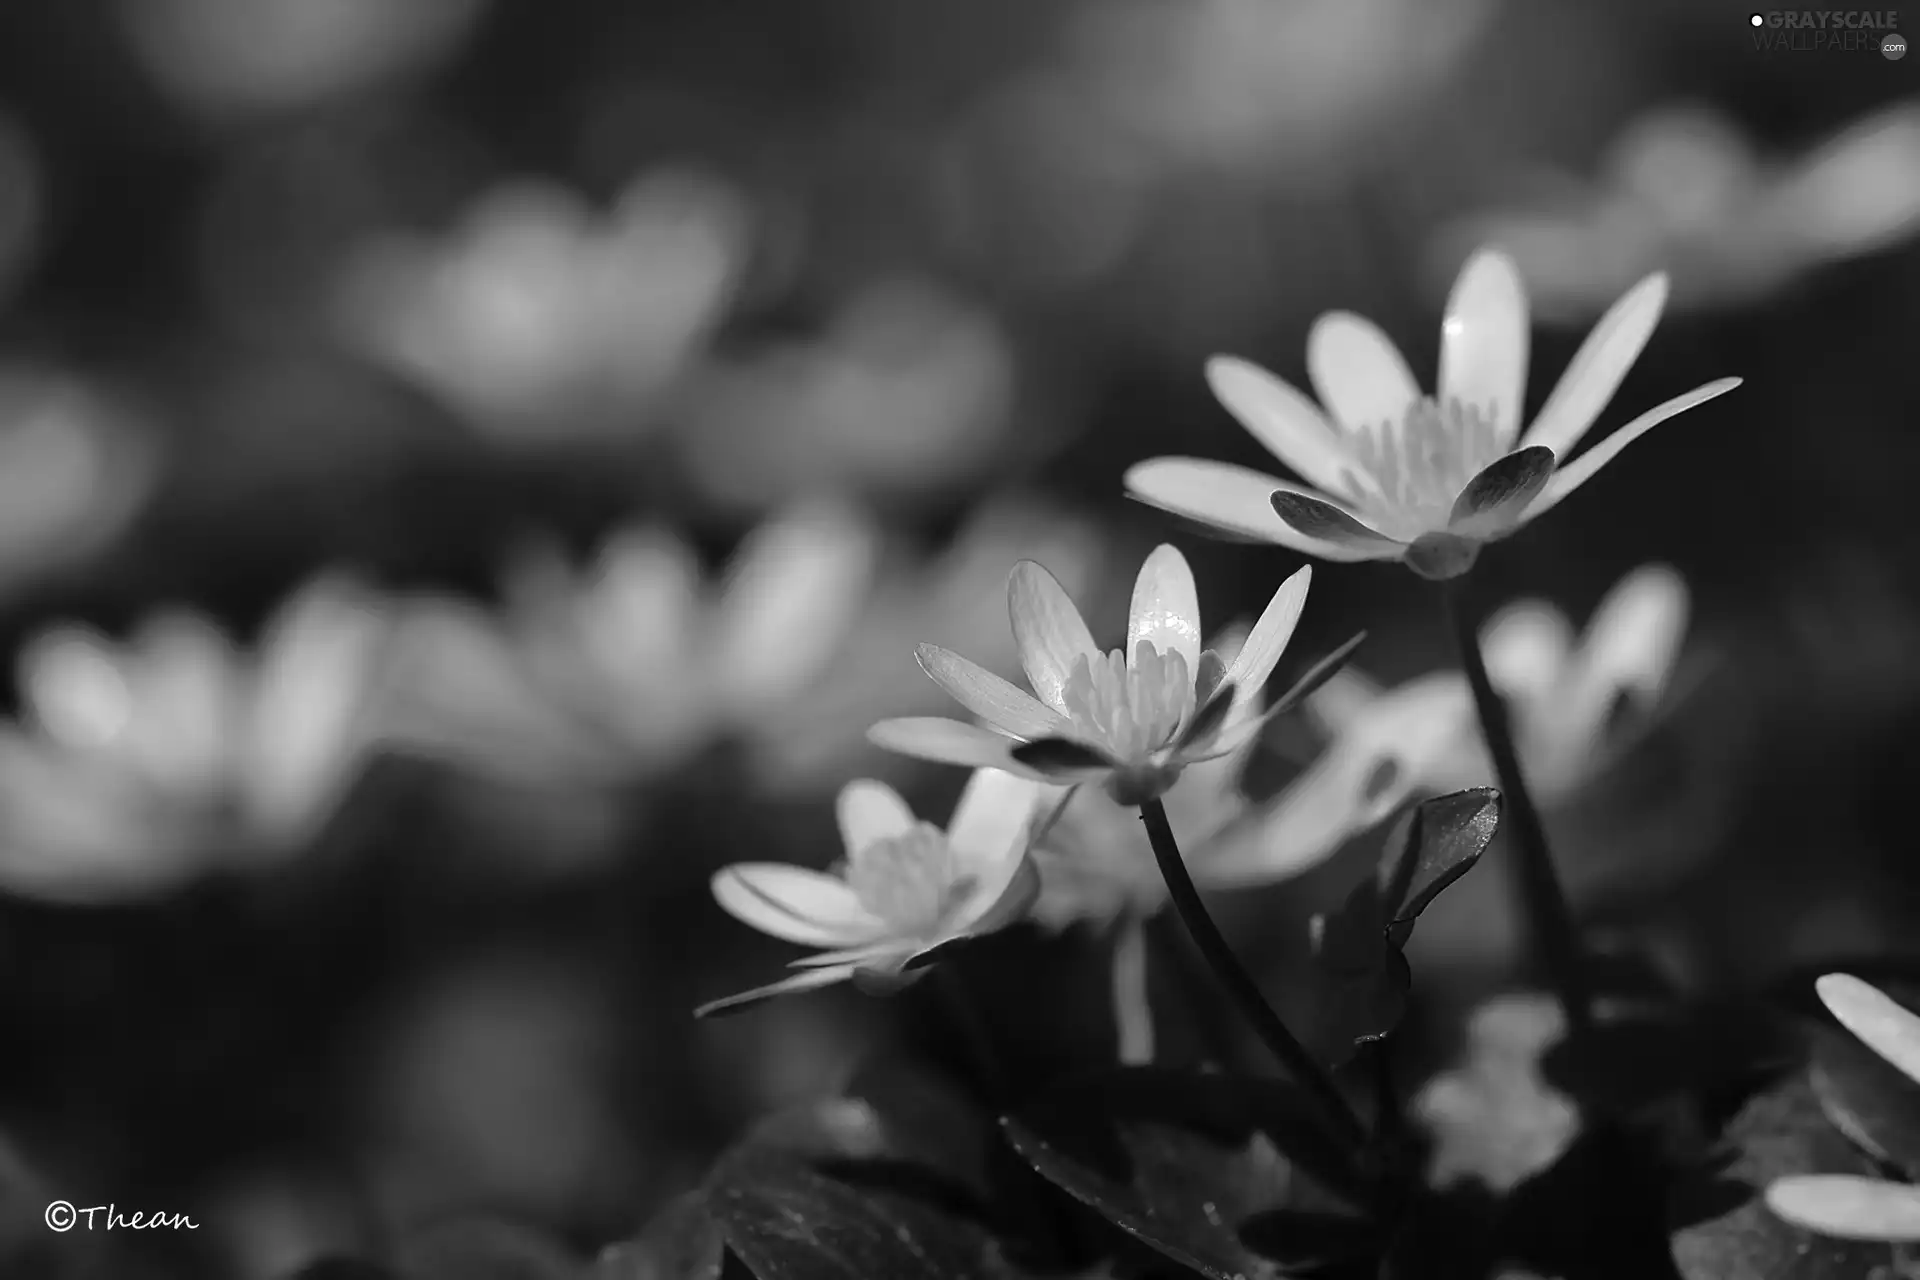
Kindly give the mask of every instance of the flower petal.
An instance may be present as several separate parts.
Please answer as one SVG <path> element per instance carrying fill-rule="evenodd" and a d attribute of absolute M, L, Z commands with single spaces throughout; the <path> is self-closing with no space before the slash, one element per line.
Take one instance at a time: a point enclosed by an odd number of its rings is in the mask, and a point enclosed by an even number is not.
<path fill-rule="evenodd" d="M 712 877 L 711 887 L 716 902 L 736 919 L 771 936 L 797 944 L 824 947 L 851 946 L 873 941 L 887 932 L 885 923 L 866 910 L 851 887 L 843 879 L 807 868 L 777 863 L 738 863 L 723 868 Z"/>
<path fill-rule="evenodd" d="M 1223 680 L 1235 687 L 1236 711 L 1255 705 L 1294 632 L 1305 603 L 1312 576 L 1310 566 L 1303 566 L 1281 584 L 1240 647 Z"/>
<path fill-rule="evenodd" d="M 1608 714 L 1623 694 L 1649 707 L 1664 689 L 1679 656 L 1688 622 L 1689 598 L 1685 580 L 1667 565 L 1648 565 L 1635 570 L 1612 589 L 1595 610 L 1579 648 L 1571 656 L 1559 698 L 1567 719 L 1587 734 L 1599 735 Z"/>
<path fill-rule="evenodd" d="M 1517 266 L 1507 253 L 1489 249 L 1476 253 L 1463 268 L 1450 293 L 1443 319 L 1438 390 L 1441 403 L 1460 402 L 1489 412 L 1503 447 L 1517 435 L 1521 424 L 1530 342 L 1528 301 Z"/>
<path fill-rule="evenodd" d="M 851 978 L 858 969 L 853 963 L 810 969 L 795 973 L 779 981 L 704 1004 L 695 1009 L 695 1018 L 702 1018 L 739 1012 L 750 1006 L 780 995 L 802 992 L 834 984 Z"/>
<path fill-rule="evenodd" d="M 1136 464 L 1127 471 L 1124 482 L 1130 496 L 1155 507 L 1237 535 L 1286 546 L 1325 560 L 1342 561 L 1365 559 L 1343 547 L 1303 536 L 1276 518 L 1269 496 L 1277 490 L 1293 488 L 1286 481 L 1249 468 L 1215 461 L 1184 457 L 1160 457 Z"/>
<path fill-rule="evenodd" d="M 1456 499 L 1449 519 L 1448 532 L 1460 537 L 1494 539 L 1510 531 L 1522 522 L 1529 507 L 1553 476 L 1555 459 L 1551 450 L 1531 445 L 1497 460 L 1474 476 Z"/>
<path fill-rule="evenodd" d="M 1010 574 L 1008 594 L 1011 625 L 1025 671 L 1040 700 L 1062 713 L 1066 712 L 1062 691 L 1079 658 L 1095 659 L 1100 654 L 1084 620 L 1064 588 L 1050 572 L 1034 561 L 1022 560 Z"/>
<path fill-rule="evenodd" d="M 1038 776 L 1014 760 L 1010 752 L 1018 743 L 1014 740 L 976 725 L 940 717 L 905 717 L 880 721 L 870 727 L 867 734 L 868 740 L 883 749 L 934 762 L 1000 769 L 1029 776 Z"/>
<path fill-rule="evenodd" d="M 1311 485 L 1336 493 L 1349 493 L 1354 486 L 1357 468 L 1343 439 L 1308 397 L 1263 368 L 1236 357 L 1215 356 L 1206 363 L 1205 376 L 1216 398 L 1260 443 Z"/>
<path fill-rule="evenodd" d="M 856 779 L 845 784 L 837 795 L 836 814 L 843 845 L 848 854 L 856 853 L 881 840 L 907 834 L 918 822 L 909 805 L 893 788 L 882 782 L 870 779 Z"/>
<path fill-rule="evenodd" d="M 1567 456 L 1604 409 L 1647 342 L 1659 320 L 1669 290 L 1665 273 L 1655 273 L 1640 281 L 1609 308 L 1586 338 L 1520 442 L 1522 446 L 1540 445 L 1552 449 L 1557 456 Z"/>
<path fill-rule="evenodd" d="M 1530 599 L 1513 602 L 1501 608 L 1480 630 L 1480 644 L 1491 682 L 1504 694 L 1525 702 L 1555 698 L 1574 661 L 1574 631 L 1566 615 L 1547 601 Z"/>
<path fill-rule="evenodd" d="M 1147 556 L 1136 578 L 1130 605 L 1125 660 L 1132 669 L 1140 641 L 1148 641 L 1160 653 L 1180 653 L 1190 676 L 1197 672 L 1201 643 L 1197 590 L 1191 568 L 1183 555 L 1170 544 L 1160 544 Z"/>
<path fill-rule="evenodd" d="M 1406 545 L 1365 525 L 1357 517 L 1328 501 L 1305 493 L 1277 490 L 1269 495 L 1270 506 L 1288 527 L 1309 539 L 1338 546 L 1369 559 L 1398 559 L 1403 553 Z"/>
<path fill-rule="evenodd" d="M 864 967 L 871 965 L 885 966 L 911 951 L 911 942 L 897 937 L 888 937 L 872 943 L 814 953 L 789 962 L 789 969 L 812 969 L 848 964 Z"/>
<path fill-rule="evenodd" d="M 1366 638 L 1366 632 L 1359 632 L 1315 664 L 1267 709 L 1258 715 L 1244 716 L 1224 726 L 1211 742 L 1202 744 L 1185 757 L 1191 761 L 1207 760 L 1236 751 L 1262 732 L 1270 722 L 1295 708 L 1336 675 Z"/>
<path fill-rule="evenodd" d="M 1066 721 L 1059 713 L 1016 686 L 952 651 L 930 644 L 921 644 L 916 651 L 920 666 L 941 687 L 974 714 L 1004 732 L 1024 740 L 1062 731 Z"/>
<path fill-rule="evenodd" d="M 1041 879 L 1038 867 L 1023 850 L 1007 861 L 1007 874 L 991 887 L 982 882 L 955 916 L 957 936 L 979 937 L 1016 924 L 1026 916 L 1040 892 Z"/>
<path fill-rule="evenodd" d="M 947 828 L 948 842 L 956 861 L 956 873 L 978 878 L 990 871 L 1000 871 L 1021 852 L 1037 812 L 1043 787 L 1035 780 L 993 769 L 980 769 L 970 777 L 955 806 Z M 1002 885 L 1008 877 L 1004 873 L 997 878 Z"/>
<path fill-rule="evenodd" d="M 1920 1241 L 1920 1187 L 1852 1175 L 1814 1175 L 1785 1176 L 1769 1185 L 1764 1196 L 1768 1207 L 1779 1217 L 1800 1228 L 1840 1239 L 1897 1242 Z"/>
<path fill-rule="evenodd" d="M 1337 311 L 1321 315 L 1309 331 L 1307 363 L 1314 389 L 1339 426 L 1350 432 L 1359 429 L 1399 429 L 1409 408 L 1420 398 L 1420 390 L 1400 353 L 1383 331 L 1366 319 L 1349 312 Z"/>
<path fill-rule="evenodd" d="M 1916 1082 L 1920 1082 L 1920 1018 L 1873 986 L 1857 978 L 1843 974 L 1827 974 L 1816 981 L 1816 989 L 1822 1001 L 1837 1020 L 1872 1050 Z"/>
<path fill-rule="evenodd" d="M 1534 518 L 1552 508 L 1586 482 L 1630 443 L 1667 419 L 1719 396 L 1739 386 L 1743 380 L 1734 376 L 1711 382 L 1670 400 L 1641 415 L 1571 462 L 1556 471 L 1529 511 L 1529 518 Z"/>
<path fill-rule="evenodd" d="M 1113 768 L 1116 762 L 1102 751 L 1074 739 L 1057 737 L 1014 745 L 1011 757 L 1051 781 L 1066 782 L 1096 776 Z"/>

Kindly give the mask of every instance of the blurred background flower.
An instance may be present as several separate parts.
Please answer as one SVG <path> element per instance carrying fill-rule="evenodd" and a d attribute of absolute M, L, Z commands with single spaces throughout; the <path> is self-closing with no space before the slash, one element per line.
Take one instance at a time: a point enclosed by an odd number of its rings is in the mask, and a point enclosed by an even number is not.
<path fill-rule="evenodd" d="M 946 710 L 913 651 L 931 642 L 1017 676 L 1004 593 L 1014 562 L 1044 562 L 1090 617 L 1120 617 L 1140 558 L 1174 537 L 1215 617 L 1253 616 L 1300 557 L 1204 540 L 1122 495 L 1128 465 L 1167 452 L 1259 465 L 1260 449 L 1207 394 L 1203 359 L 1231 349 L 1301 386 L 1311 318 L 1344 307 L 1395 333 L 1431 333 L 1466 248 L 1490 237 L 1515 254 L 1535 302 L 1534 363 L 1561 369 L 1601 306 L 1653 269 L 1673 273 L 1671 313 L 1616 398 L 1640 406 L 1724 372 L 1747 377 L 1727 435 L 1674 424 L 1581 497 L 1483 556 L 1473 589 L 1488 605 L 1532 597 L 1580 619 L 1637 563 L 1670 562 L 1691 587 L 1688 651 L 1714 660 L 1671 686 L 1637 747 L 1584 768 L 1552 819 L 1595 922 L 1653 943 L 1704 988 L 1745 989 L 1824 947 L 1911 934 L 1920 549 L 1910 514 L 1920 396 L 1904 373 L 1920 306 L 1912 62 L 1753 50 L 1742 15 L 1695 3 L 1624 12 L 1560 0 L 1372 0 L 772 5 L 503 0 L 126 0 L 110 5 L 0 5 L 0 634 L 15 681 L 0 721 L 0 1011 L 19 1050 L 0 1067 L 1 1182 L 29 1205 L 49 1186 L 203 1215 L 218 1231 L 89 1243 L 0 1220 L 0 1273 L 279 1278 L 301 1261 L 470 1209 L 514 1215 L 585 1250 L 629 1232 L 759 1111 L 834 1087 L 863 1052 L 918 1044 L 918 1006 L 831 991 L 696 1027 L 699 1001 L 759 981 L 782 958 L 712 905 L 711 874 L 742 857 L 823 866 L 835 850 L 831 797 L 850 776 L 884 778 L 919 812 L 948 812 L 963 779 L 871 748 L 872 721 Z M 1112 1050 L 1105 950 L 1028 928 L 983 942 L 967 977 L 999 990 L 1010 1045 L 1045 1059 Z M 1446 665 L 1429 602 L 1403 574 L 1358 568 L 1319 578 L 1293 650 L 1318 655 L 1366 628 L 1359 668 L 1389 691 Z M 1221 920 L 1282 1004 L 1297 998 L 1308 916 L 1337 902 L 1377 849 L 1364 833 L 1306 873 L 1221 898 Z M 1510 925 L 1495 851 L 1421 922 L 1417 1029 L 1498 979 Z M 1321 746 L 1303 723 L 1282 721 L 1244 761 L 1245 812 L 1267 817 Z M 1137 831 L 1088 826 L 1117 865 L 1139 868 Z M 1407 1071 L 1450 1057 L 1447 1034 L 1410 1034 Z"/>

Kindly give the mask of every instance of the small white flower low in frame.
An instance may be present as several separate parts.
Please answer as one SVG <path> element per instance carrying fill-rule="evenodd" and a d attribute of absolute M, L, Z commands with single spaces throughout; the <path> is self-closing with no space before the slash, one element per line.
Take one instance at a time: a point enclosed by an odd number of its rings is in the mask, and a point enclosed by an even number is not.
<path fill-rule="evenodd" d="M 1649 410 L 1570 463 L 1562 463 L 1606 406 L 1650 337 L 1667 297 L 1666 277 L 1650 275 L 1621 297 L 1596 325 L 1529 428 L 1520 429 L 1530 344 L 1528 299 L 1516 266 L 1505 253 L 1484 249 L 1466 262 L 1445 305 L 1437 396 L 1424 395 L 1392 341 L 1374 324 L 1344 310 L 1323 314 L 1308 335 L 1307 365 L 1320 405 L 1260 367 L 1234 357 L 1216 357 L 1206 366 L 1209 384 L 1224 406 L 1310 488 L 1237 465 L 1186 457 L 1155 458 L 1135 465 L 1126 475 L 1127 491 L 1144 502 L 1236 534 L 1281 544 L 1328 561 L 1400 560 L 1425 578 L 1448 579 L 1468 571 L 1484 544 L 1507 536 L 1564 500 L 1632 442 L 1660 423 L 1736 387 L 1737 377 L 1708 383 Z"/>
<path fill-rule="evenodd" d="M 848 783 L 839 794 L 836 813 L 847 857 L 830 873 L 779 863 L 737 863 L 721 869 L 711 881 L 717 904 L 743 923 L 782 940 L 819 949 L 818 953 L 793 963 L 796 974 L 777 982 L 703 1005 L 697 1017 L 735 1010 L 768 998 L 852 980 L 869 990 L 890 991 L 912 980 L 937 949 L 1018 923 L 1033 902 L 1040 882 L 1027 850 L 1042 791 L 1035 781 L 984 768 L 969 778 L 946 830 L 917 819 L 903 798 L 882 782 L 863 779 Z"/>
<path fill-rule="evenodd" d="M 1177 549 L 1164 544 L 1148 555 L 1135 582 L 1125 648 L 1103 654 L 1069 595 L 1043 567 L 1027 560 L 1016 566 L 1009 581 L 1009 614 L 1023 665 L 1036 697 L 947 649 L 922 644 L 918 659 L 931 677 L 987 726 L 940 718 L 910 718 L 881 721 L 869 733 L 876 745 L 921 759 L 1004 770 L 1058 784 L 1101 783 L 1118 804 L 1139 806 L 1160 797 L 1188 765 L 1230 754 L 1254 737 L 1269 718 L 1290 707 L 1345 659 L 1358 637 L 1321 664 L 1263 714 L 1257 710 L 1261 692 L 1295 628 L 1309 589 L 1310 569 L 1303 568 L 1280 586 L 1231 665 L 1202 647 L 1197 592 L 1190 567 Z"/>
<path fill-rule="evenodd" d="M 1516 743 L 1531 789 L 1549 809 L 1576 794 L 1631 744 L 1632 736 L 1616 730 L 1623 703 L 1638 726 L 1649 724 L 1670 687 L 1687 628 L 1690 596 L 1681 575 L 1665 565 L 1639 567 L 1609 590 L 1578 637 L 1566 614 L 1545 600 L 1513 602 L 1490 619 L 1480 633 L 1490 678 L 1508 704 Z M 1322 754 L 1269 805 L 1255 861 L 1273 875 L 1304 871 L 1330 857 L 1349 840 L 1385 820 L 1411 799 L 1494 783 L 1494 775 L 1465 678 L 1457 671 L 1432 672 L 1385 691 L 1351 670 L 1341 672 L 1307 699 L 1307 712 L 1330 737 Z"/>
<path fill-rule="evenodd" d="M 1872 1241 L 1920 1242 L 1920 1186 L 1850 1175 L 1799 1175 L 1777 1179 L 1768 1186 L 1764 1198 L 1775 1214 L 1801 1228 L 1834 1237 Z M 1850 975 L 1828 974 L 1816 981 L 1816 992 L 1829 1011 L 1851 1034 L 1920 1086 L 1920 1018 L 1872 985 Z"/>

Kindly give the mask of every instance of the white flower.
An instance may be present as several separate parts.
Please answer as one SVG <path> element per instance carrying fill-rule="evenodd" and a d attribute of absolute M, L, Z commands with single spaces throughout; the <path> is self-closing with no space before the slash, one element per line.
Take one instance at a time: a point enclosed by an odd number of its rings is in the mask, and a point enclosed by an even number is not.
<path fill-rule="evenodd" d="M 305 589 L 272 620 L 253 654 L 242 653 L 214 625 L 199 616 L 176 612 L 154 618 L 124 645 L 81 626 L 60 627 L 33 638 L 20 656 L 26 724 L 0 728 L 0 793 L 4 793 L 4 819 L 0 821 L 0 886 L 54 900 L 112 900 L 162 891 L 212 862 L 288 851 L 311 839 L 332 813 L 365 761 L 389 621 L 383 609 L 365 594 L 339 581 L 322 581 Z"/>
<path fill-rule="evenodd" d="M 1230 754 L 1257 733 L 1266 719 L 1293 704 L 1308 686 L 1305 681 L 1262 716 L 1257 701 L 1299 618 L 1311 577 L 1304 567 L 1281 585 L 1230 667 L 1217 654 L 1201 652 L 1197 594 L 1190 567 L 1177 549 L 1163 544 L 1147 557 L 1136 580 L 1130 611 L 1127 648 L 1102 655 L 1078 610 L 1059 583 L 1037 563 L 1017 564 L 1009 581 L 1009 613 L 1025 671 L 1039 699 L 955 653 L 927 644 L 918 653 L 926 673 L 990 727 L 941 718 L 883 720 L 869 732 L 876 744 L 917 758 L 1005 770 L 1056 783 L 1103 782 L 1117 803 L 1139 805 L 1160 796 L 1189 764 Z"/>
<path fill-rule="evenodd" d="M 803 991 L 855 978 L 880 991 L 912 979 L 915 971 L 938 948 L 1015 924 L 1030 906 L 1039 883 L 1026 848 L 1041 788 L 1030 780 L 983 768 L 969 779 L 946 831 L 917 819 L 897 792 L 873 779 L 850 782 L 840 793 L 836 810 L 847 859 L 829 873 L 778 863 L 739 863 L 721 869 L 711 883 L 718 904 L 739 920 L 774 937 L 822 951 L 793 964 L 800 971 L 784 980 L 701 1006 L 700 1016 L 731 1009 L 780 994 Z"/>
<path fill-rule="evenodd" d="M 1311 489 L 1235 465 L 1190 458 L 1156 458 L 1130 468 L 1125 481 L 1132 496 L 1183 516 L 1333 561 L 1402 560 L 1424 577 L 1451 578 L 1470 568 L 1482 544 L 1504 537 L 1561 502 L 1635 439 L 1668 418 L 1738 386 L 1738 378 L 1708 383 L 1643 414 L 1571 463 L 1560 463 L 1593 425 L 1652 333 L 1667 294 L 1665 276 L 1652 275 L 1635 286 L 1600 320 L 1528 430 L 1520 432 L 1529 343 L 1527 295 L 1511 258 L 1491 250 L 1478 253 L 1463 267 L 1446 305 L 1437 397 L 1423 396 L 1393 342 L 1372 323 L 1345 311 L 1323 314 L 1310 331 L 1306 362 L 1325 410 L 1268 372 L 1236 358 L 1216 357 L 1207 365 L 1208 380 L 1225 407 Z"/>
<path fill-rule="evenodd" d="M 879 548 L 877 532 L 856 514 L 831 503 L 802 505 L 754 530 L 739 548 L 720 583 L 708 583 L 692 549 L 666 529 L 634 529 L 610 537 L 589 569 L 575 574 L 554 557 L 523 565 L 513 581 L 503 621 L 441 601 L 421 601 L 408 611 L 399 691 L 405 702 L 388 709 L 384 730 L 393 740 L 467 761 L 504 776 L 537 781 L 603 779 L 670 768 L 732 732 L 752 727 L 807 690 L 843 645 L 866 598 Z"/>
<path fill-rule="evenodd" d="M 1577 641 L 1566 615 L 1544 600 L 1518 601 L 1496 614 L 1481 631 L 1481 642 L 1491 681 L 1506 700 L 1520 758 L 1537 801 L 1550 808 L 1574 796 L 1629 744 L 1613 727 L 1623 703 L 1647 723 L 1669 685 L 1686 630 L 1689 597 L 1683 579 L 1669 567 L 1652 565 L 1635 570 L 1608 592 Z M 1331 736 L 1325 751 L 1274 800 L 1263 830 L 1266 864 L 1272 874 L 1309 869 L 1416 797 L 1496 784 L 1466 679 L 1457 671 L 1435 672 L 1382 692 L 1359 674 L 1346 670 L 1308 698 L 1307 710 Z"/>
<path fill-rule="evenodd" d="M 1777 1215 L 1804 1229 L 1839 1238 L 1879 1241 L 1920 1241 L 1920 1187 L 1860 1176 L 1836 1175 L 1800 1175 L 1777 1179 L 1766 1188 L 1766 1203 Z M 1817 980 L 1816 989 L 1827 1009 L 1862 1042 L 1915 1083 L 1920 1085 L 1920 1018 L 1876 988 L 1850 975 L 1828 974 Z"/>

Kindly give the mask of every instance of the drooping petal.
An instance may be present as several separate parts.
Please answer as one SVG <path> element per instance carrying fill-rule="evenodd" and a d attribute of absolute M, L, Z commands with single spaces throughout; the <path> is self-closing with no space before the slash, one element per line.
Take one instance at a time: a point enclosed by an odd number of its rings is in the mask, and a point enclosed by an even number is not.
<path fill-rule="evenodd" d="M 1670 400 L 1643 414 L 1555 472 L 1528 512 L 1529 518 L 1534 518 L 1555 506 L 1587 481 L 1629 444 L 1654 427 L 1670 418 L 1728 392 L 1741 384 L 1742 379 L 1736 377 L 1716 380 Z"/>
<path fill-rule="evenodd" d="M 1920 1018 L 1873 986 L 1857 978 L 1843 974 L 1828 974 L 1817 980 L 1816 989 L 1822 1001 L 1837 1020 L 1865 1044 L 1911 1079 L 1920 1082 Z"/>
<path fill-rule="evenodd" d="M 1243 643 L 1223 678 L 1223 683 L 1231 683 L 1235 690 L 1236 711 L 1257 704 L 1260 695 L 1293 634 L 1304 607 L 1312 576 L 1310 566 L 1304 566 L 1287 578 L 1276 591 Z"/>
<path fill-rule="evenodd" d="M 1492 684 L 1505 695 L 1529 702 L 1556 696 L 1573 660 L 1574 631 L 1566 615 L 1545 600 L 1520 600 L 1502 607 L 1480 630 L 1480 645 Z"/>
<path fill-rule="evenodd" d="M 1323 560 L 1347 562 L 1368 558 L 1342 546 L 1304 536 L 1278 519 L 1270 502 L 1271 493 L 1293 487 L 1277 477 L 1233 464 L 1186 457 L 1160 457 L 1136 464 L 1128 470 L 1123 481 L 1129 495 L 1152 506 L 1242 536 L 1286 546 Z"/>
<path fill-rule="evenodd" d="M 1503 448 L 1514 439 L 1520 428 L 1530 343 L 1528 302 L 1518 268 L 1507 253 L 1488 249 L 1476 253 L 1463 268 L 1450 293 L 1443 320 L 1438 389 L 1442 404 L 1458 401 L 1490 413 Z"/>
<path fill-rule="evenodd" d="M 1617 700 L 1624 694 L 1650 706 L 1664 689 L 1680 654 L 1688 621 L 1689 597 L 1684 579 L 1667 565 L 1648 565 L 1634 571 L 1613 588 L 1596 609 L 1578 650 L 1573 654 L 1560 697 L 1567 717 L 1586 732 L 1597 735 Z"/>
<path fill-rule="evenodd" d="M 1536 446 L 1524 448 L 1497 460 L 1473 477 L 1454 503 L 1447 531 L 1459 537 L 1491 540 L 1509 532 L 1523 521 L 1528 509 L 1553 476 L 1554 460 L 1552 451 Z"/>
<path fill-rule="evenodd" d="M 1141 641 L 1150 642 L 1160 653 L 1179 653 L 1185 661 L 1187 672 L 1196 672 L 1201 645 L 1197 590 L 1191 568 L 1183 555 L 1171 544 L 1161 544 L 1147 556 L 1137 576 L 1131 599 L 1125 660 L 1131 670 Z"/>
<path fill-rule="evenodd" d="M 1520 442 L 1522 446 L 1540 445 L 1553 450 L 1557 456 L 1567 456 L 1604 409 L 1647 342 L 1659 320 L 1669 290 L 1665 273 L 1655 273 L 1642 280 L 1613 304 L 1592 329 Z"/>
<path fill-rule="evenodd" d="M 1343 439 L 1308 397 L 1261 367 L 1236 357 L 1214 356 L 1205 366 L 1206 380 L 1217 399 L 1257 440 L 1309 484 L 1336 494 L 1348 492 L 1355 465 Z"/>
<path fill-rule="evenodd" d="M 881 748 L 920 759 L 979 768 L 995 768 L 1030 776 L 1039 776 L 1013 759 L 1011 749 L 1019 744 L 1015 740 L 972 724 L 941 717 L 905 717 L 880 721 L 869 728 L 867 738 Z"/>
<path fill-rule="evenodd" d="M 851 963 L 804 970 L 776 982 L 703 1004 L 694 1011 L 696 1019 L 738 1012 L 750 1006 L 781 995 L 797 993 L 820 988 L 850 979 L 858 969 Z"/>
<path fill-rule="evenodd" d="M 1397 559 L 1403 554 L 1406 545 L 1366 525 L 1355 516 L 1326 500 L 1302 493 L 1277 490 L 1268 497 L 1272 508 L 1289 528 L 1312 540 L 1335 545 L 1368 559 Z"/>
<path fill-rule="evenodd" d="M 711 883 L 714 899 L 723 909 L 743 923 L 782 940 L 816 947 L 845 947 L 873 941 L 886 933 L 887 925 L 865 909 L 851 887 L 840 878 L 803 867 L 773 863 L 741 863 L 728 866 L 715 873 Z"/>
<path fill-rule="evenodd" d="M 1865 1241 L 1907 1242 L 1920 1241 L 1920 1187 L 1858 1176 L 1830 1175 L 1798 1175 L 1778 1179 L 1768 1186 L 1765 1195 L 1767 1205 L 1777 1216 L 1803 1229 L 1838 1238 Z"/>
<path fill-rule="evenodd" d="M 941 687 L 974 714 L 999 729 L 1023 740 L 1062 731 L 1066 718 L 1021 689 L 952 651 L 929 644 L 921 644 L 916 651 L 920 666 Z"/>
<path fill-rule="evenodd" d="M 906 834 L 913 829 L 917 821 L 909 805 L 893 788 L 882 782 L 870 779 L 856 779 L 845 784 L 837 795 L 836 816 L 845 851 L 851 855 L 879 841 Z"/>
<path fill-rule="evenodd" d="M 1336 311 L 1319 316 L 1309 333 L 1307 363 L 1314 389 L 1339 426 L 1350 432 L 1358 429 L 1387 427 L 1398 431 L 1410 406 L 1420 397 L 1420 391 L 1400 352 L 1384 332 L 1370 321 L 1350 312 Z"/>
<path fill-rule="evenodd" d="M 1010 574 L 1008 594 L 1011 625 L 1025 671 L 1039 699 L 1057 711 L 1066 712 L 1062 691 L 1079 658 L 1096 659 L 1100 654 L 1077 607 L 1055 577 L 1037 562 L 1022 560 Z"/>
<path fill-rule="evenodd" d="M 969 779 L 957 801 L 947 828 L 948 842 L 955 859 L 957 873 L 979 878 L 990 872 L 1001 872 L 997 882 L 1002 885 L 1011 873 L 1010 864 L 1024 848 L 1026 836 L 1038 812 L 1043 786 L 1034 780 L 991 768 L 976 771 Z"/>

